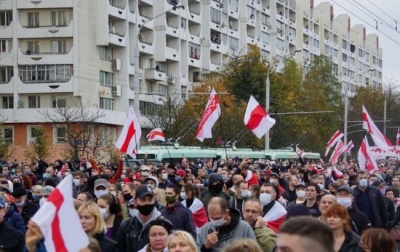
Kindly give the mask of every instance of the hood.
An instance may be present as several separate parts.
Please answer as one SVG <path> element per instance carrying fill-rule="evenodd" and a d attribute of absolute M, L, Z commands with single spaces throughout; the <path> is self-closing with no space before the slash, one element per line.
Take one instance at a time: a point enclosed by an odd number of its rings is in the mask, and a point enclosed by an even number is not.
<path fill-rule="evenodd" d="M 235 229 L 238 224 L 240 220 L 240 213 L 237 209 L 233 208 L 229 208 L 230 212 L 229 214 L 231 218 L 231 222 L 227 225 L 225 225 L 219 228 L 219 232 L 224 233 L 228 233 Z"/>
<path fill-rule="evenodd" d="M 151 218 L 145 223 L 143 223 L 139 217 L 139 212 L 136 208 L 135 210 L 137 211 L 133 211 L 133 216 L 131 217 L 136 217 L 143 226 L 147 224 L 151 221 L 157 219 L 160 215 L 161 217 L 161 213 L 157 210 L 156 205 L 153 210 Z"/>
<path fill-rule="evenodd" d="M 215 181 L 218 180 L 222 182 L 223 184 L 224 182 L 221 175 L 219 174 L 214 173 L 210 175 L 208 179 L 208 183 L 211 184 Z"/>

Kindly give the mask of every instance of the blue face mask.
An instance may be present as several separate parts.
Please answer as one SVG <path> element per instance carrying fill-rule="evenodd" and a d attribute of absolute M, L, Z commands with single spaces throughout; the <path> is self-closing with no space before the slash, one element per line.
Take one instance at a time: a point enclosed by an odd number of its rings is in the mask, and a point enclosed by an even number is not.
<path fill-rule="evenodd" d="M 15 172 L 15 169 L 11 169 L 11 173 L 14 174 L 15 174 L 16 170 Z"/>
<path fill-rule="evenodd" d="M 178 182 L 182 180 L 182 177 L 180 176 L 176 176 L 175 178 L 175 182 Z"/>
<path fill-rule="evenodd" d="M 365 178 L 361 179 L 359 181 L 359 186 L 363 187 L 367 187 L 368 185 L 368 180 Z"/>
<path fill-rule="evenodd" d="M 40 202 L 38 201 L 42 198 L 41 197 L 40 195 L 32 195 L 32 197 L 35 202 Z"/>
<path fill-rule="evenodd" d="M 50 178 L 50 174 L 48 173 L 44 173 L 43 176 L 44 179 L 46 179 Z"/>

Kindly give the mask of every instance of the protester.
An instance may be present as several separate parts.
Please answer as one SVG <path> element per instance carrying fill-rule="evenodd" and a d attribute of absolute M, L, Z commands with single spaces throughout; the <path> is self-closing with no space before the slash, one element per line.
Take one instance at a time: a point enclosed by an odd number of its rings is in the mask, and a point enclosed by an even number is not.
<path fill-rule="evenodd" d="M 80 192 L 82 193 L 78 194 L 77 199 L 78 200 L 84 203 L 93 200 L 93 198 L 92 194 L 91 194 L 88 192 Z"/>
<path fill-rule="evenodd" d="M 327 194 L 323 196 L 322 196 L 319 202 L 319 210 L 321 214 L 321 217 L 319 218 L 323 218 L 323 216 L 327 209 L 332 205 L 337 203 L 336 198 L 334 195 Z"/>
<path fill-rule="evenodd" d="M 174 231 L 168 238 L 167 242 L 168 244 L 168 252 L 197 252 L 199 251 L 193 238 L 190 234 L 184 231 Z"/>
<path fill-rule="evenodd" d="M 306 199 L 303 204 L 305 206 L 309 209 L 311 215 L 315 217 L 319 217 L 321 214 L 319 210 L 318 199 L 317 197 L 320 195 L 321 191 L 320 186 L 312 182 L 308 184 L 306 188 Z"/>
<path fill-rule="evenodd" d="M 266 183 L 261 186 L 260 193 L 260 199 L 259 197 L 260 202 L 263 206 L 262 210 L 264 214 L 263 218 L 269 228 L 271 228 L 275 232 L 277 232 L 280 226 L 285 219 L 287 211 L 284 206 L 278 201 L 279 197 L 279 188 L 274 184 Z"/>
<path fill-rule="evenodd" d="M 118 200 L 116 197 L 110 194 L 106 194 L 101 196 L 97 200 L 97 204 L 99 207 L 106 226 L 106 231 L 105 236 L 112 239 L 112 240 L 116 240 L 119 227 L 123 219 L 123 216 L 122 209 Z"/>
<path fill-rule="evenodd" d="M 10 196 L 4 192 L 0 192 L 0 195 L 4 197 L 6 208 L 6 213 L 3 219 L 4 221 L 5 222 L 9 224 L 16 229 L 24 233 L 26 232 L 26 226 L 23 219 L 21 215 L 14 210 L 13 206 L 10 205 Z"/>
<path fill-rule="evenodd" d="M 173 228 L 172 223 L 171 223 L 167 220 L 161 219 L 157 219 L 159 220 L 154 220 L 149 223 L 149 240 L 150 242 L 143 248 L 138 252 L 156 252 L 161 251 L 168 252 L 167 247 L 167 241 L 168 237 L 172 232 Z"/>
<path fill-rule="evenodd" d="M 247 184 L 245 180 L 241 180 L 237 182 L 234 184 L 235 196 L 232 196 L 230 200 L 228 202 L 229 208 L 233 208 L 237 209 L 240 213 L 242 216 L 242 212 L 245 200 L 251 197 L 251 193 L 250 190 L 247 189 Z"/>
<path fill-rule="evenodd" d="M 224 252 L 239 252 L 237 251 L 244 252 L 265 252 L 266 250 L 261 249 L 261 247 L 254 240 L 248 239 L 241 239 L 234 242 L 225 249 Z"/>
<path fill-rule="evenodd" d="M 199 200 L 200 194 L 200 192 L 198 188 L 191 184 L 186 184 L 181 190 L 180 194 L 180 198 L 184 201 L 181 202 L 183 206 L 187 207 L 192 213 L 193 217 L 194 224 L 196 228 L 196 229 L 200 228 L 205 224 L 208 222 L 208 217 L 203 203 Z"/>
<path fill-rule="evenodd" d="M 11 204 L 15 211 L 21 215 L 26 226 L 30 218 L 36 213 L 39 208 L 36 204 L 32 203 L 27 200 L 27 191 L 22 187 L 21 187 L 14 189 L 12 195 L 14 198 L 14 203 Z"/>
<path fill-rule="evenodd" d="M 25 242 L 24 241 L 24 237 L 23 233 L 13 227 L 9 224 L 4 221 L 4 217 L 6 214 L 7 209 L 6 207 L 6 203 L 3 197 L 3 196 L 0 195 L 0 249 L 4 251 L 23 251 L 24 246 Z"/>
<path fill-rule="evenodd" d="M 287 201 L 292 202 L 296 200 L 297 199 L 297 195 L 296 190 L 298 183 L 299 185 L 298 179 L 296 175 L 290 175 L 288 181 L 288 186 L 287 188 L 282 195 Z"/>
<path fill-rule="evenodd" d="M 397 250 L 397 245 L 395 241 L 389 234 L 386 230 L 382 229 L 378 229 L 373 228 L 366 230 L 362 235 L 359 243 L 362 250 L 366 252 L 396 252 Z"/>
<path fill-rule="evenodd" d="M 220 174 L 212 173 L 209 177 L 208 192 L 203 196 L 202 201 L 206 209 L 211 198 L 218 196 L 223 198 L 227 201 L 231 200 L 230 199 L 230 196 L 226 193 L 222 191 L 224 184 L 223 180 Z"/>

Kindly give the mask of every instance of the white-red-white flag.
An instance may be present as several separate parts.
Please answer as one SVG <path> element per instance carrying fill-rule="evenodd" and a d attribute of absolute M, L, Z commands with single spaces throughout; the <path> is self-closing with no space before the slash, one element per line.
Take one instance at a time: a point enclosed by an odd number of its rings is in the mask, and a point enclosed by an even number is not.
<path fill-rule="evenodd" d="M 275 119 L 271 118 L 267 112 L 265 110 L 257 101 L 253 96 L 250 96 L 250 97 L 246 110 L 244 118 L 244 122 L 247 128 L 253 132 L 258 138 L 260 138 L 268 132 L 271 127 L 276 123 Z"/>
<path fill-rule="evenodd" d="M 142 133 L 139 121 L 135 114 L 133 108 L 130 108 L 128 112 L 128 117 L 123 128 L 119 137 L 115 145 L 121 152 L 129 154 L 134 154 L 134 151 L 140 141 L 141 135 Z"/>
<path fill-rule="evenodd" d="M 376 146 L 380 147 L 380 148 L 385 150 L 389 148 L 389 146 L 392 146 L 392 143 L 382 134 L 373 121 L 369 115 L 367 111 L 363 105 L 362 107 L 362 111 L 363 129 L 367 130 L 368 132 L 371 136 Z"/>
<path fill-rule="evenodd" d="M 342 175 L 344 175 L 342 171 L 340 171 L 337 167 L 333 167 L 332 171 L 335 175 L 336 178 L 340 178 L 344 176 Z"/>
<path fill-rule="evenodd" d="M 344 135 L 343 133 L 338 130 L 335 133 L 327 143 L 327 147 L 325 152 L 325 156 L 327 156 L 328 155 L 330 150 Z"/>
<path fill-rule="evenodd" d="M 400 142 L 399 144 L 400 138 L 400 130 L 399 127 L 397 132 L 396 139 L 396 146 L 399 146 Z"/>
<path fill-rule="evenodd" d="M 87 234 L 83 230 L 79 217 L 75 209 L 73 199 L 72 192 L 73 176 L 70 174 L 65 177 L 50 195 L 45 202 L 31 219 L 35 223 L 38 225 L 44 237 L 44 243 L 47 251 L 65 252 L 72 251 L 79 251 L 88 246 L 89 242 Z"/>
<path fill-rule="evenodd" d="M 151 130 L 149 134 L 147 136 L 148 141 L 161 141 L 165 142 L 165 136 L 161 128 L 156 128 L 152 130 Z"/>
<path fill-rule="evenodd" d="M 344 150 L 344 153 L 350 153 L 352 149 L 354 146 L 354 144 L 352 140 L 350 140 L 350 141 L 346 146 Z"/>
<path fill-rule="evenodd" d="M 298 146 L 297 144 L 296 147 L 296 152 L 299 157 L 304 158 L 305 154 L 303 149 L 302 151 Z"/>
<path fill-rule="evenodd" d="M 337 163 L 338 160 L 340 156 L 344 151 L 345 146 L 343 141 L 341 140 L 339 140 L 336 145 L 334 150 L 329 160 L 330 163 L 333 164 Z"/>
<path fill-rule="evenodd" d="M 214 88 L 212 90 L 205 109 L 200 120 L 200 121 L 196 134 L 196 138 L 203 142 L 205 138 L 212 138 L 212 128 L 219 117 L 221 113 L 221 111 L 218 96 Z"/>
<path fill-rule="evenodd" d="M 358 160 L 360 169 L 365 170 L 366 170 L 371 174 L 376 170 L 378 170 L 378 166 L 376 162 L 373 158 L 367 139 L 367 137 L 366 136 L 360 146 L 360 148 L 358 152 Z"/>

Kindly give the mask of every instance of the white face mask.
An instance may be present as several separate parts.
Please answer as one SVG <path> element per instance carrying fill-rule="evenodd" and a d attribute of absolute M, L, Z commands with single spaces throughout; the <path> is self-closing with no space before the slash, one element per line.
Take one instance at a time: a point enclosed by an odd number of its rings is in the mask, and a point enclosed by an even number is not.
<path fill-rule="evenodd" d="M 75 186 L 80 186 L 81 182 L 80 183 L 80 179 L 74 179 L 73 181 Z"/>
<path fill-rule="evenodd" d="M 95 190 L 94 193 L 97 199 L 98 198 L 99 198 L 103 195 L 107 194 L 108 192 L 108 190 Z"/>
<path fill-rule="evenodd" d="M 277 180 L 275 179 L 270 179 L 269 182 L 272 183 L 277 183 Z"/>
<path fill-rule="evenodd" d="M 359 181 L 359 186 L 362 187 L 367 187 L 368 185 L 368 180 L 365 178 L 361 179 Z"/>
<path fill-rule="evenodd" d="M 18 202 L 15 202 L 15 204 L 17 207 L 21 207 L 24 206 L 25 202 L 26 201 L 22 201 Z"/>
<path fill-rule="evenodd" d="M 112 191 L 108 193 L 112 194 L 110 195 L 116 196 L 117 196 L 117 195 L 116 191 Z"/>
<path fill-rule="evenodd" d="M 188 199 L 187 198 L 187 194 L 185 192 L 181 192 L 180 195 L 180 197 L 184 200 Z"/>
<path fill-rule="evenodd" d="M 226 223 L 226 220 L 224 218 L 218 219 L 215 220 L 210 218 L 210 222 L 213 226 L 217 227 L 221 227 L 222 226 Z"/>
<path fill-rule="evenodd" d="M 345 185 L 348 185 L 349 180 L 345 180 L 343 181 Z"/>
<path fill-rule="evenodd" d="M 121 179 L 125 179 L 126 178 L 126 174 L 122 174 L 121 177 Z"/>
<path fill-rule="evenodd" d="M 141 174 L 141 176 L 146 177 L 148 177 L 149 176 L 149 172 L 147 171 L 142 171 Z"/>
<path fill-rule="evenodd" d="M 242 190 L 241 193 L 240 197 L 241 195 L 241 199 L 242 198 L 246 199 L 251 197 L 251 192 L 250 191 L 246 189 L 247 190 Z"/>
<path fill-rule="evenodd" d="M 268 193 L 261 193 L 259 199 L 262 205 L 266 205 L 270 203 L 272 200 L 272 195 Z"/>
<path fill-rule="evenodd" d="M 296 194 L 298 198 L 305 198 L 306 194 L 306 191 L 302 190 L 298 190 L 297 192 L 296 190 Z"/>
<path fill-rule="evenodd" d="M 325 189 L 325 185 L 321 183 L 318 183 L 319 188 L 322 190 L 324 190 Z"/>
<path fill-rule="evenodd" d="M 162 179 L 166 180 L 167 178 L 168 180 L 168 174 L 162 174 Z"/>
<path fill-rule="evenodd" d="M 338 197 L 337 198 L 337 203 L 347 208 L 349 208 L 352 204 L 352 198 Z"/>
<path fill-rule="evenodd" d="M 104 220 L 108 218 L 110 214 L 108 213 L 106 208 L 99 208 L 101 213 Z"/>

